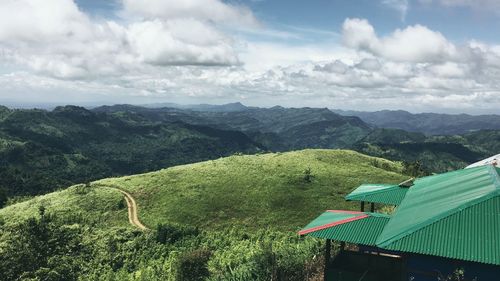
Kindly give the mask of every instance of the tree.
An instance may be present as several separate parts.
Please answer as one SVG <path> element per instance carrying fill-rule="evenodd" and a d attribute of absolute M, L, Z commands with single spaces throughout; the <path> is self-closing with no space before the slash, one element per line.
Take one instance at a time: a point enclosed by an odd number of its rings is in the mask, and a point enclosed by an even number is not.
<path fill-rule="evenodd" d="M 1 187 L 0 188 L 0 208 L 4 207 L 8 200 L 7 190 L 5 188 Z"/>
<path fill-rule="evenodd" d="M 404 170 L 403 168 L 403 173 L 405 174 L 417 178 L 415 177 L 425 176 L 426 174 L 420 161 L 416 160 L 415 162 L 403 162 Z"/>
<path fill-rule="evenodd" d="M 4 280 L 45 280 L 50 281 L 77 280 L 78 274 L 84 259 L 78 257 L 85 253 L 82 246 L 83 236 L 80 228 L 67 227 L 57 222 L 57 217 L 46 213 L 45 209 L 42 205 L 39 209 L 39 218 L 35 217 L 30 218 L 16 226 L 13 226 L 5 237 L 7 238 L 5 242 L 0 260 L 0 271 Z"/>

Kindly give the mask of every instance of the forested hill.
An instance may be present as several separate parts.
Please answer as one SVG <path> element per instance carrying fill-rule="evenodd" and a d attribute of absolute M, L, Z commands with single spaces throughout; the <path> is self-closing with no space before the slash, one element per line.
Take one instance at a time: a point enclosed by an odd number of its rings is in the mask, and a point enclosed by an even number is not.
<path fill-rule="evenodd" d="M 150 171 L 179 164 L 191 163 L 237 153 L 253 153 L 265 151 L 288 151 L 309 148 L 349 148 L 369 155 L 411 163 L 419 160 L 426 173 L 437 172 L 460 168 L 499 152 L 500 130 L 478 131 L 462 135 L 444 136 L 432 136 L 400 130 L 375 128 L 356 117 L 339 115 L 325 108 L 287 108 L 279 107 L 265 108 L 245 107 L 239 103 L 219 106 L 200 105 L 189 109 L 159 107 L 144 107 L 128 105 L 102 106 L 91 110 L 73 106 L 57 107 L 53 111 L 39 110 L 13 110 L 0 106 L 0 191 L 7 188 L 9 195 L 39 194 L 76 183 L 80 183 L 111 176 L 117 176 Z"/>
<path fill-rule="evenodd" d="M 110 113 L 131 112 L 139 114 L 153 121 L 179 121 L 192 124 L 210 126 L 215 128 L 241 131 L 272 150 L 279 151 L 307 148 L 346 148 L 364 137 L 371 131 L 371 127 L 360 119 L 356 117 L 341 116 L 325 108 L 286 108 L 278 106 L 266 108 L 245 107 L 238 111 L 229 110 L 225 107 L 221 107 L 207 111 L 173 108 L 150 108 L 128 105 L 96 107 L 93 111 Z"/>
<path fill-rule="evenodd" d="M 4 107 L 0 107 L 0 186 L 11 194 L 35 194 L 42 193 L 70 185 L 106 177 L 144 172 L 179 164 L 190 163 L 230 155 L 237 152 L 254 153 L 265 149 L 241 132 L 183 123 L 179 121 L 171 122 L 153 122 L 141 115 L 130 112 L 123 112 L 112 114 L 93 112 L 81 107 L 67 106 L 57 108 L 52 111 L 38 110 L 10 110 Z"/>
<path fill-rule="evenodd" d="M 463 134 L 481 130 L 496 130 L 500 129 L 500 115 L 487 115 L 449 114 L 425 113 L 415 114 L 405 111 L 399 110 L 395 111 L 387 110 L 373 112 L 353 111 L 333 110 L 337 113 L 348 116 L 356 116 L 368 123 L 381 128 L 390 128 L 401 129 L 407 131 L 424 133 L 430 135 L 450 135 Z"/>

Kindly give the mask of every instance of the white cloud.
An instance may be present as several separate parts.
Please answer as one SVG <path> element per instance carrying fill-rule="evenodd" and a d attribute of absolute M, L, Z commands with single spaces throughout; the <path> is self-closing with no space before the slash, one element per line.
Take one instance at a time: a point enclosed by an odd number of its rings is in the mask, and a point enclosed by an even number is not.
<path fill-rule="evenodd" d="M 173 19 L 134 19 L 125 23 L 92 20 L 80 10 L 72 0 L 6 0 L 0 4 L 0 53 L 5 61 L 13 62 L 30 68 L 38 73 L 64 79 L 91 79 L 105 75 L 118 75 L 143 68 L 148 64 L 161 66 L 176 65 L 233 65 L 239 63 L 231 38 L 219 30 L 211 21 L 240 20 L 236 17 L 253 17 L 250 12 L 243 8 L 230 6 L 218 1 L 202 1 L 202 4 L 213 5 L 214 10 L 206 6 L 199 10 L 212 11 L 199 19 L 190 17 L 196 15 L 197 1 L 187 1 L 176 11 L 168 8 L 168 13 L 177 13 Z M 22 16 L 11 11 L 23 11 Z M 171 3 L 167 1 L 156 2 L 166 4 Z M 134 5 L 135 1 L 128 1 L 130 5 Z"/>
<path fill-rule="evenodd" d="M 382 37 L 377 36 L 372 25 L 366 19 L 346 19 L 343 25 L 343 41 L 346 46 L 369 52 L 377 56 L 380 56 L 391 60 L 400 61 L 421 62 L 440 61 L 450 59 L 457 57 L 457 50 L 456 46 L 447 40 L 441 33 L 433 31 L 424 26 L 418 25 L 410 26 L 404 29 L 398 29 L 388 36 Z"/>
<path fill-rule="evenodd" d="M 218 0 L 131 0 L 123 0 L 124 12 L 127 14 L 138 16 L 148 19 L 159 19 L 169 20 L 177 18 L 190 18 L 205 21 L 210 21 L 218 23 L 231 24 L 237 24 L 245 26 L 256 26 L 260 24 L 249 9 L 243 6 L 228 4 Z"/>
<path fill-rule="evenodd" d="M 71 103 L 81 101 L 151 102 L 168 100 L 189 103 L 204 102 L 213 103 L 239 100 L 251 105 L 268 105 L 332 107 L 363 109 L 401 108 L 415 111 L 450 110 L 454 107 L 472 112 L 498 109 L 500 102 L 497 98 L 500 91 L 500 46 L 476 41 L 453 43 L 442 34 L 421 25 L 408 26 L 383 36 L 378 35 L 374 27 L 365 19 L 347 19 L 342 26 L 342 42 L 326 41 L 320 44 L 297 40 L 300 44 L 268 40 L 273 36 L 243 36 L 231 26 L 252 30 L 257 22 L 249 9 L 214 0 L 184 1 L 152 1 L 142 5 L 132 0 L 125 1 L 121 21 L 97 20 L 85 14 L 70 0 L 35 0 L 4 0 L 0 6 L 0 98 L 29 100 L 44 99 Z M 292 41 L 294 35 L 258 26 L 266 33 L 276 34 Z M 17 16 L 12 10 L 22 10 L 24 17 Z M 334 33 L 323 33 L 338 40 Z M 200 4 L 212 5 L 210 9 Z"/>
<path fill-rule="evenodd" d="M 204 65 L 230 65 L 238 63 L 238 58 L 232 47 L 229 39 L 213 28 L 200 22 L 189 19 L 179 19 L 171 21 L 163 22 L 159 20 L 148 21 L 132 24 L 127 31 L 127 38 L 133 51 L 138 54 L 140 60 L 155 65 L 180 65 L 189 64 L 193 65 L 197 64 Z"/>
<path fill-rule="evenodd" d="M 89 19 L 84 14 L 79 11 L 77 7 L 72 1 L 66 0 L 47 0 L 43 1 L 31 0 L 3 0 L 0 6 L 0 40 L 12 42 L 25 41 L 49 41 L 58 38 L 65 38 L 70 39 L 76 37 L 80 39 L 88 38 L 91 34 Z"/>

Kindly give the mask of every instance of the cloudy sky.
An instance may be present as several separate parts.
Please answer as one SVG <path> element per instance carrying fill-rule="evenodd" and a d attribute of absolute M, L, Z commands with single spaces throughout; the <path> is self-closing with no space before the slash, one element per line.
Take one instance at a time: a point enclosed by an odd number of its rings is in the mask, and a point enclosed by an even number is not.
<path fill-rule="evenodd" d="M 239 102 L 256 106 L 304 106 L 362 110 L 402 109 L 414 112 L 485 113 L 500 113 L 500 0 L 251 0 L 243 1 L 193 0 L 0 0 L 0 103 L 11 105 L 129 103 L 177 102 L 186 104 Z"/>

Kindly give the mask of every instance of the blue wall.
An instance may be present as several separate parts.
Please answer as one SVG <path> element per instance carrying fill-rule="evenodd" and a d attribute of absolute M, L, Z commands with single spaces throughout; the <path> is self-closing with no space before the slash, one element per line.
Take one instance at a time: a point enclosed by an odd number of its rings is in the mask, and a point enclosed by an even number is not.
<path fill-rule="evenodd" d="M 489 265 L 478 263 L 450 259 L 431 256 L 419 255 L 406 255 L 406 262 L 407 280 L 420 281 L 434 281 L 438 280 L 438 273 L 445 277 L 451 274 L 456 268 L 464 268 L 465 280 L 470 281 L 474 280 L 481 281 L 491 281 L 500 280 L 500 266 Z"/>

